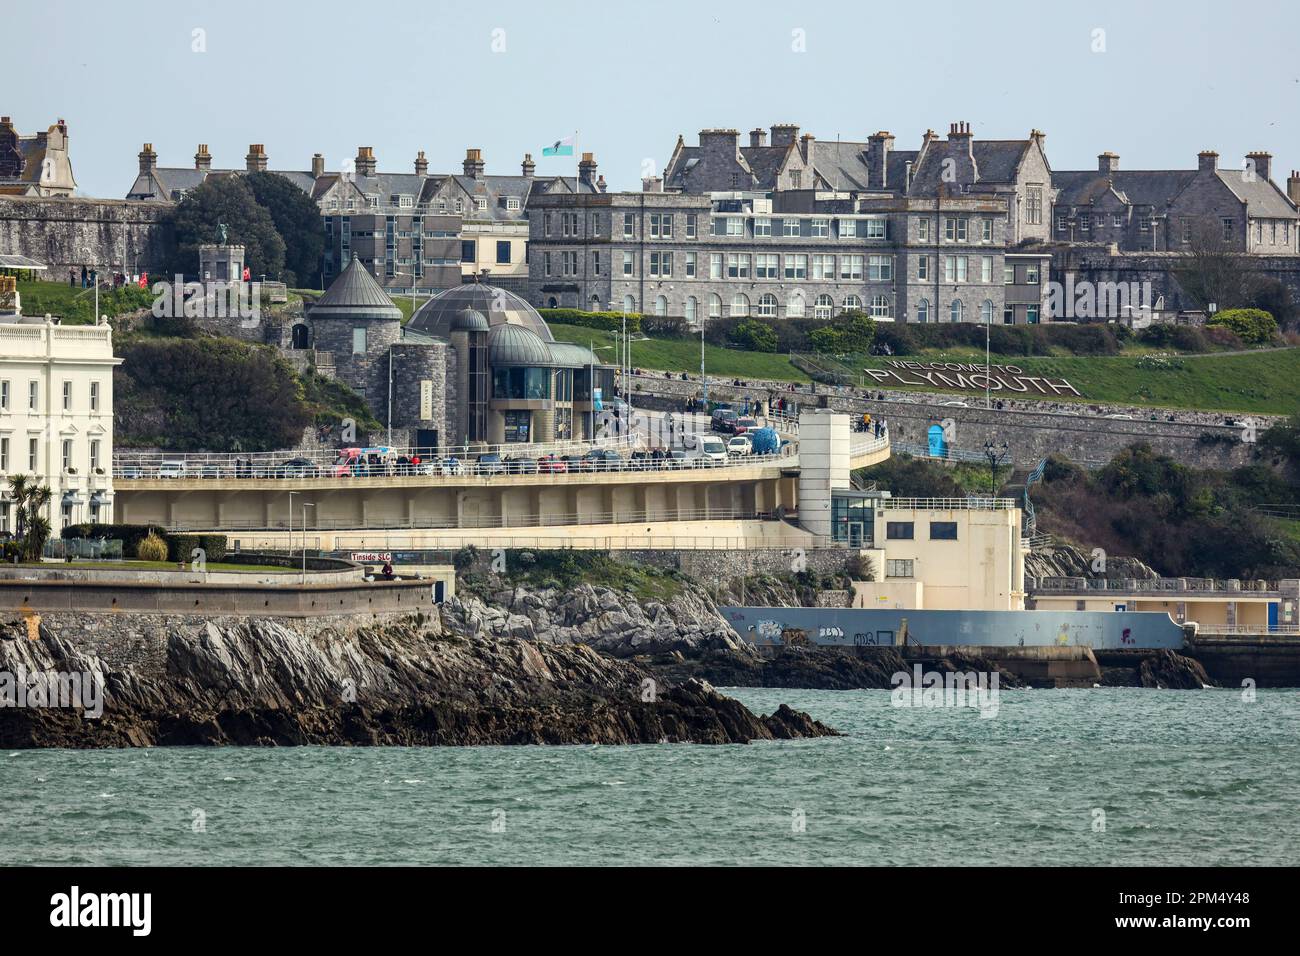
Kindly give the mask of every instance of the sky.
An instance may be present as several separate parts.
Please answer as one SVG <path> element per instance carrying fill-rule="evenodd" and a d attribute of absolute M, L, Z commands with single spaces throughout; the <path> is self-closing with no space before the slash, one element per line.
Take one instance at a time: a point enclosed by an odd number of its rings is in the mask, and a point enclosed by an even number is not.
<path fill-rule="evenodd" d="M 134 180 L 141 143 L 151 142 L 164 166 L 192 166 L 197 143 L 208 144 L 214 167 L 242 167 L 249 143 L 264 143 L 271 168 L 308 169 L 316 151 L 334 171 L 362 145 L 373 146 L 381 172 L 408 172 L 422 148 L 433 172 L 459 172 L 467 147 L 482 148 L 489 173 L 517 174 L 523 153 L 532 152 L 539 174 L 574 174 L 575 159 L 542 158 L 541 147 L 577 131 L 577 152 L 592 151 L 611 189 L 639 189 L 642 175 L 661 171 L 680 132 L 691 145 L 702 127 L 749 129 L 793 122 L 820 140 L 863 140 L 875 130 L 890 130 L 899 149 L 915 149 L 927 127 L 945 135 L 951 122 L 969 121 L 977 138 L 1024 138 L 1033 127 L 1046 131 L 1046 153 L 1054 169 L 1094 169 L 1101 151 L 1120 153 L 1122 168 L 1193 168 L 1200 149 L 1216 149 L 1222 166 L 1238 166 L 1251 150 L 1270 150 L 1278 183 L 1300 164 L 1300 60 L 1294 53 L 1300 10 L 1296 3 L 1148 2 L 848 2 L 733 0 L 390 2 L 262 0 L 44 0 L 40 4 L 0 0 L 0 109 L 27 136 L 63 117 L 69 125 L 72 163 L 82 194 L 121 199 Z"/>

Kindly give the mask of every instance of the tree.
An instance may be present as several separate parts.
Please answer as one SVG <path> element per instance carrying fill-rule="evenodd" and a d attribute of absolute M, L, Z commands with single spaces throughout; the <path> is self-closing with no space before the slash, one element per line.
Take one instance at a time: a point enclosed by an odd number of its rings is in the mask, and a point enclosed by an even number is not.
<path fill-rule="evenodd" d="M 20 474 L 8 476 L 7 480 L 10 494 L 15 503 L 15 523 L 17 536 L 22 539 L 20 555 L 23 560 L 40 561 L 45 544 L 51 533 L 51 525 L 43 513 L 52 498 L 52 491 L 49 485 L 38 485 L 36 477 Z"/>
<path fill-rule="evenodd" d="M 1270 277 L 1259 281 L 1251 306 L 1269 313 L 1281 328 L 1288 329 L 1296 323 L 1297 315 L 1297 308 L 1288 287 L 1278 279 Z"/>
<path fill-rule="evenodd" d="M 200 245 L 219 242 L 219 225 L 226 224 L 229 244 L 242 244 L 245 250 L 244 259 L 251 273 L 280 279 L 285 267 L 285 243 L 277 231 L 270 212 L 259 204 L 244 176 L 228 175 L 207 178 L 204 183 L 187 193 L 171 214 L 174 243 L 168 267 L 169 273 L 197 277 L 199 269 L 198 249 Z"/>
<path fill-rule="evenodd" d="M 851 353 L 864 354 L 869 353 L 875 337 L 875 325 L 872 317 L 860 312 L 850 312 L 843 315 L 835 324 L 814 330 L 808 335 L 810 343 L 817 352 L 825 354 L 842 355 Z"/>
<path fill-rule="evenodd" d="M 289 285 L 316 288 L 321 286 L 321 261 L 324 248 L 324 233 L 319 209 L 309 196 L 285 177 L 273 173 L 257 172 L 244 177 L 258 203 L 268 211 L 276 229 L 285 246 L 285 269 L 280 278 Z"/>
<path fill-rule="evenodd" d="M 764 323 L 754 320 L 746 320 L 738 325 L 731 332 L 731 341 L 745 350 L 760 352 L 775 352 L 777 347 L 777 335 L 774 329 Z"/>
<path fill-rule="evenodd" d="M 1258 292 L 1260 281 L 1258 275 L 1249 269 L 1250 263 L 1247 257 L 1224 238 L 1220 224 L 1216 220 L 1205 218 L 1191 222 L 1188 246 L 1188 253 L 1182 264 L 1172 270 L 1182 288 L 1206 310 L 1211 304 L 1222 310 L 1246 307 L 1253 302 Z"/>

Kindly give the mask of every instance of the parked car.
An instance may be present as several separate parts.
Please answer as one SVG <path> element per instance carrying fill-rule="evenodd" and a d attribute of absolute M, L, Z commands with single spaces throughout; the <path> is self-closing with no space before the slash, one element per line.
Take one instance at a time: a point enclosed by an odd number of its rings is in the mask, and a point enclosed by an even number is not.
<path fill-rule="evenodd" d="M 120 477 L 126 479 L 138 479 L 146 477 L 143 468 L 136 464 L 125 464 L 119 470 Z"/>
<path fill-rule="evenodd" d="M 738 416 L 734 410 L 729 408 L 718 408 L 712 413 L 710 425 L 712 431 L 724 433 L 733 433 Z"/>
<path fill-rule="evenodd" d="M 504 464 L 500 455 L 496 454 L 486 454 L 480 456 L 477 463 L 479 475 L 500 475 L 505 473 L 506 469 Z"/>
<path fill-rule="evenodd" d="M 215 463 L 201 463 L 196 466 L 194 470 L 195 476 L 201 479 L 212 479 L 221 478 L 223 474 L 221 467 Z"/>
<path fill-rule="evenodd" d="M 158 478 L 175 479 L 183 478 L 187 476 L 187 464 L 182 460 L 164 460 L 159 464 L 158 474 Z"/>
<path fill-rule="evenodd" d="M 691 467 L 693 463 L 686 451 L 679 449 L 674 449 L 667 452 L 665 456 L 665 467 L 674 468 L 682 468 Z"/>
<path fill-rule="evenodd" d="M 445 477 L 458 477 L 464 475 L 464 466 L 458 458 L 450 457 L 442 460 L 440 464 L 440 474 Z"/>
<path fill-rule="evenodd" d="M 756 419 L 752 417 L 743 417 L 736 420 L 732 430 L 733 434 L 739 435 L 760 428 Z"/>
<path fill-rule="evenodd" d="M 505 460 L 505 469 L 508 474 L 537 474 L 539 469 L 537 460 L 527 456 L 515 458 L 509 458 Z"/>
<path fill-rule="evenodd" d="M 621 470 L 623 466 L 623 458 L 618 452 L 612 449 L 593 449 L 583 457 L 591 465 L 589 470 L 600 471 L 612 471 Z"/>
<path fill-rule="evenodd" d="M 313 478 L 318 476 L 319 470 L 315 463 L 310 459 L 303 457 L 295 457 L 276 467 L 275 472 L 276 477 L 283 478 Z"/>
<path fill-rule="evenodd" d="M 566 460 L 552 455 L 545 455 L 538 459 L 537 464 L 537 471 L 541 474 L 564 474 L 568 472 L 568 464 Z"/>
<path fill-rule="evenodd" d="M 748 455 L 752 453 L 752 440 L 747 436 L 742 434 L 732 437 L 727 443 L 727 454 L 736 456 L 743 455 Z"/>
<path fill-rule="evenodd" d="M 955 407 L 966 408 L 970 406 L 967 403 L 962 401 L 949 401 L 941 403 L 943 407 Z"/>

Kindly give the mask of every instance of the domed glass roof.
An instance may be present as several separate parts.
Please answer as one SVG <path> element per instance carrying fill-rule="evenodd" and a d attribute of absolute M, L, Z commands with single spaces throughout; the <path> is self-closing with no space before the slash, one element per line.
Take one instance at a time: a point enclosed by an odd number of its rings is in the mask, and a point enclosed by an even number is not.
<path fill-rule="evenodd" d="M 488 285 L 474 283 L 457 286 L 432 297 L 414 313 L 407 326 L 432 337 L 447 339 L 459 314 L 468 308 L 484 315 L 492 328 L 503 325 L 524 327 L 544 342 L 554 341 L 553 337 L 545 322 L 535 309 L 522 298 L 506 290 Z"/>
<path fill-rule="evenodd" d="M 519 366 L 534 367 L 550 367 L 555 364 L 547 344 L 531 330 L 521 325 L 503 323 L 492 327 L 488 337 L 488 362 L 491 367 Z"/>
<path fill-rule="evenodd" d="M 489 322 L 480 312 L 470 309 L 464 309 L 452 320 L 451 331 L 485 332 L 489 330 Z"/>
<path fill-rule="evenodd" d="M 552 364 L 558 367 L 567 368 L 576 368 L 590 365 L 597 366 L 601 364 L 595 357 L 591 351 L 585 347 L 570 343 L 554 342 L 549 344 L 549 349 L 552 359 Z"/>

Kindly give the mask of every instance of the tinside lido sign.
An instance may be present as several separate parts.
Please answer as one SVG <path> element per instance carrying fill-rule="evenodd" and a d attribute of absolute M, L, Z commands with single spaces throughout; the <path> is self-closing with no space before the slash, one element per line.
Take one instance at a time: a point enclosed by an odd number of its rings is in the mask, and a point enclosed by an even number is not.
<path fill-rule="evenodd" d="M 926 389 L 950 389 L 976 391 L 1003 391 L 1050 396 L 1067 394 L 1082 398 L 1082 394 L 1067 380 L 1027 374 L 1020 366 L 1010 365 L 945 362 L 925 363 L 909 361 L 890 361 L 885 368 L 866 368 L 865 372 L 877 382 L 890 385 Z"/>

